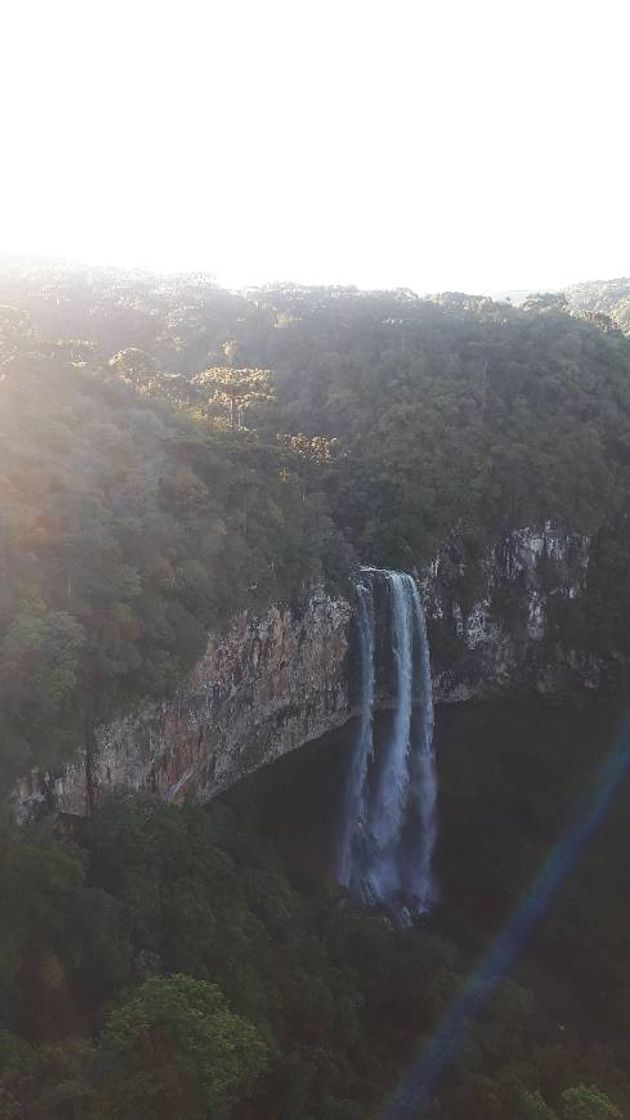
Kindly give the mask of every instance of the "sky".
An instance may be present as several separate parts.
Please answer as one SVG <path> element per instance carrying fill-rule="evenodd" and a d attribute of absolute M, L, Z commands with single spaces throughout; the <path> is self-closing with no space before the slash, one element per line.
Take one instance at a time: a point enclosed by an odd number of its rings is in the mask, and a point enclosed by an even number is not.
<path fill-rule="evenodd" d="M 339 0 L 177 0 L 6 0 L 0 16 L 0 254 L 44 255 L 85 262 L 166 271 L 204 271 L 231 288 L 273 281 L 480 292 L 559 287 L 576 281 L 630 275 L 630 159 L 628 148 L 630 3 L 626 0 Z"/>

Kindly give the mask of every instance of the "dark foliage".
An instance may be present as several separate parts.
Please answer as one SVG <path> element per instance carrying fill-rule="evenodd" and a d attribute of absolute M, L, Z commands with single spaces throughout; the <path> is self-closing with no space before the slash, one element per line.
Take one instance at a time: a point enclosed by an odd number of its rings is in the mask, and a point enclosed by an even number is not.
<path fill-rule="evenodd" d="M 0 328 L 0 753 L 4 786 L 32 765 L 55 766 L 91 737 L 95 725 L 146 696 L 164 696 L 189 669 L 214 628 L 235 610 L 301 597 L 314 580 L 342 581 L 354 557 L 410 568 L 425 561 L 454 532 L 473 561 L 513 527 L 553 522 L 594 538 L 585 596 L 551 610 L 555 638 L 602 652 L 628 648 L 627 514 L 630 482 L 630 344 L 598 304 L 534 296 L 521 308 L 452 293 L 428 302 L 411 294 L 288 287 L 233 294 L 200 280 L 22 268 L 2 279 Z M 336 891 L 295 889 L 273 851 L 217 808 L 210 814 L 117 798 L 95 813 L 81 836 L 59 834 L 46 824 L 2 837 L 0 946 L 2 1114 L 15 1120 L 125 1120 L 138 1117 L 340 1120 L 372 1119 L 420 1039 L 430 1033 L 474 955 L 495 929 L 564 820 L 563 794 L 584 776 L 579 751 L 559 777 L 546 755 L 529 746 L 504 769 L 494 753 L 451 787 L 451 806 L 466 818 L 441 851 L 460 911 L 443 913 L 441 932 L 393 929 L 382 917 L 356 913 Z M 436 1120 L 584 1120 L 628 1113 L 628 1003 L 625 820 L 614 816 L 607 838 L 563 895 L 522 975 L 506 984 L 432 1107 Z M 473 601 L 476 584 L 472 562 L 461 595 Z M 575 991 L 583 992 L 591 1029 L 575 1007 Z M 515 773 L 530 788 L 526 801 L 514 793 Z M 501 609 L 517 620 L 520 604 L 507 601 Z"/>

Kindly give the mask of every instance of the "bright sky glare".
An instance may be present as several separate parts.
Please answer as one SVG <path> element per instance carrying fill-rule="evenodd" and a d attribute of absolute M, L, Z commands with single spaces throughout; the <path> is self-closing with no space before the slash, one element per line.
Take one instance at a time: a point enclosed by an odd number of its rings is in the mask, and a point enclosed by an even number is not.
<path fill-rule="evenodd" d="M 630 168 L 628 146 L 630 3 L 626 0 L 173 0 L 18 0 L 4 4 L 0 18 L 0 97 L 1 101 L 0 252 L 60 256 L 90 263 L 210 272 L 229 287 L 274 280 L 475 292 L 554 287 L 577 281 L 630 274 Z"/>

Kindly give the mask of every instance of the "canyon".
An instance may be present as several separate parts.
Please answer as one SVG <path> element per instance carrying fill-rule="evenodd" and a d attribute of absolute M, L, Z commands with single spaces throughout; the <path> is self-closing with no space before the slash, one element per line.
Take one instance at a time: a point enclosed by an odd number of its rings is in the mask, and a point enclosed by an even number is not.
<path fill-rule="evenodd" d="M 159 703 L 151 702 L 98 729 L 91 751 L 80 750 L 75 760 L 58 772 L 32 771 L 14 790 L 16 818 L 27 819 L 46 809 L 80 815 L 109 791 L 118 787 L 142 790 L 170 802 L 207 801 L 262 766 L 346 723 L 360 704 L 353 597 L 337 595 L 315 586 L 299 605 L 275 606 L 260 614 L 238 613 L 221 634 L 210 634 L 205 654 L 175 695 Z M 514 530 L 477 559 L 472 572 L 456 537 L 425 567 L 415 572 L 427 619 L 435 703 L 531 696 L 573 702 L 612 697 L 628 686 L 627 660 L 613 652 L 603 658 L 587 650 L 570 648 L 550 638 L 548 620 L 553 601 L 578 599 L 585 589 L 589 560 L 589 538 L 546 525 Z M 386 672 L 375 679 L 375 709 L 392 706 L 393 681 Z M 504 608 L 508 592 L 511 612 Z"/>

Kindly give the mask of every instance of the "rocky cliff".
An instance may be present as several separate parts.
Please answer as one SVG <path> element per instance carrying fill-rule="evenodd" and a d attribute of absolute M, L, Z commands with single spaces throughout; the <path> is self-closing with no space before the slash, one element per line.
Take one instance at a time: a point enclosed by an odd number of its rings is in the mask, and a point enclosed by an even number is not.
<path fill-rule="evenodd" d="M 238 615 L 222 636 L 211 636 L 205 653 L 186 683 L 174 697 L 159 704 L 149 704 L 133 714 L 99 730 L 89 760 L 84 752 L 57 776 L 34 771 L 15 793 L 19 816 L 30 816 L 40 805 L 81 815 L 89 802 L 118 786 L 150 791 L 172 802 L 190 798 L 203 802 L 262 765 L 343 723 L 350 715 L 349 679 L 347 669 L 352 613 L 351 605 L 317 590 L 301 609 L 275 608 L 260 616 Z"/>
<path fill-rule="evenodd" d="M 185 685 L 170 700 L 145 706 L 136 713 L 100 729 L 90 759 L 83 754 L 59 775 L 33 773 L 17 790 L 18 815 L 28 816 L 39 804 L 74 813 L 84 813 L 87 804 L 117 786 L 147 790 L 174 802 L 188 798 L 203 802 L 266 763 L 344 723 L 353 712 L 353 606 L 318 589 L 301 609 L 273 608 L 263 615 L 238 615 L 224 634 L 210 637 L 206 652 Z M 589 568 L 590 542 L 586 536 L 562 532 L 550 525 L 516 530 L 491 548 L 474 555 L 455 536 L 420 575 L 428 623 L 436 701 L 456 702 L 474 698 L 506 698 L 535 694 L 564 700 L 625 691 L 630 683 L 630 667 L 620 655 L 597 656 L 584 648 L 573 649 L 556 639 L 551 620 L 558 603 L 571 603 L 583 594 Z M 391 676 L 386 665 L 377 700 L 384 706 L 391 702 Z"/>
<path fill-rule="evenodd" d="M 558 612 L 576 603 L 585 591 L 591 553 L 591 541 L 584 535 L 561 531 L 548 523 L 543 526 L 515 530 L 483 554 L 472 557 L 460 539 L 454 538 L 420 576 L 429 625 L 436 699 L 445 702 L 532 694 L 557 699 L 578 700 L 595 695 L 616 696 L 630 684 L 630 667 L 625 658 L 611 650 L 603 657 L 582 644 L 572 647 L 556 623 Z"/>

